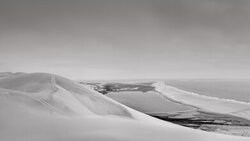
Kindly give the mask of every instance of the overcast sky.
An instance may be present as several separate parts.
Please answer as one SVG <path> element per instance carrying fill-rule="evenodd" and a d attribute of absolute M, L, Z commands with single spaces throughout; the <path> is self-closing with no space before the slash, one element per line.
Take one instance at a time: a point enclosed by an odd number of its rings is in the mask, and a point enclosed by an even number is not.
<path fill-rule="evenodd" d="M 0 71 L 25 72 L 46 72 L 53 73 L 76 79 L 106 79 L 169 78 L 250 78 L 250 0 L 67 0 L 0 0 Z"/>

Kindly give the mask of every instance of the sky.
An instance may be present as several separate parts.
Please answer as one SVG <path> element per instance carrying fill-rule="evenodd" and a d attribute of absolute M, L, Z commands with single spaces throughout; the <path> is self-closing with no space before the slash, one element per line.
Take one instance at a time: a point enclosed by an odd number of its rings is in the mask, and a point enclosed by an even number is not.
<path fill-rule="evenodd" d="M 152 79 L 185 78 L 243 78 L 250 79 L 250 0 L 244 0 L 127 0 L 13 0 L 0 0 L 0 72 L 44 72 L 57 74 L 74 79 Z"/>

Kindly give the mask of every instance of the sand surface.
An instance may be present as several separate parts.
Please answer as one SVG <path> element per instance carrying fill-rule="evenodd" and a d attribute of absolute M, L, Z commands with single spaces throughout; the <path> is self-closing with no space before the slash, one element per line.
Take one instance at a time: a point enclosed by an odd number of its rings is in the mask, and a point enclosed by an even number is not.
<path fill-rule="evenodd" d="M 29 74 L 21 73 L 19 74 L 10 74 L 0 79 L 0 136 L 2 141 L 84 141 L 82 140 L 91 141 L 151 141 L 153 140 L 158 141 L 168 140 L 175 141 L 235 141 L 246 141 L 250 138 L 229 136 L 220 134 L 210 133 L 184 127 L 160 120 L 146 115 L 121 104 L 99 93 L 80 85 L 73 81 L 53 74 L 37 73 Z"/>

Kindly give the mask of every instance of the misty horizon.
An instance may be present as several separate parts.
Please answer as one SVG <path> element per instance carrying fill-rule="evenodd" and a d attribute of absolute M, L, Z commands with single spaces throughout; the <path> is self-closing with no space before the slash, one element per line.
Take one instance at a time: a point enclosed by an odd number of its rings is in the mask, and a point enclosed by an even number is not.
<path fill-rule="evenodd" d="M 13 0 L 9 1 L 2 0 L 0 3 L 0 16 L 1 20 L 0 27 L 0 72 L 41 72 L 52 73 L 75 79 L 166 79 L 183 78 L 181 79 L 204 78 L 211 79 L 215 78 L 222 79 L 249 79 L 250 67 L 250 47 L 250 2 L 245 0 L 212 0 L 208 1 L 194 0 L 172 0 L 164 1 L 158 0 L 134 1 L 97 0 L 75 1 L 66 2 L 57 0 L 47 1 L 32 1 L 28 0 L 18 1 Z"/>

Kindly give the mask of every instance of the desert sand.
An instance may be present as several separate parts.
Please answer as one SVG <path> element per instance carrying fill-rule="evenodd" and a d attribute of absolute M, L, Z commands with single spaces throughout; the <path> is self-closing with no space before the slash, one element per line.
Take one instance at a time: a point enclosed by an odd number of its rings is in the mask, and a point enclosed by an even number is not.
<path fill-rule="evenodd" d="M 0 78 L 0 136 L 2 141 L 84 141 L 133 141 L 162 141 L 164 140 L 179 141 L 246 141 L 250 138 L 231 136 L 206 132 L 188 128 L 177 125 L 154 118 L 132 109 L 109 98 L 103 95 L 66 78 L 52 74 L 38 73 L 26 74 L 28 73 L 20 73 L 18 74 L 9 74 Z M 157 90 L 166 90 L 162 88 Z"/>

